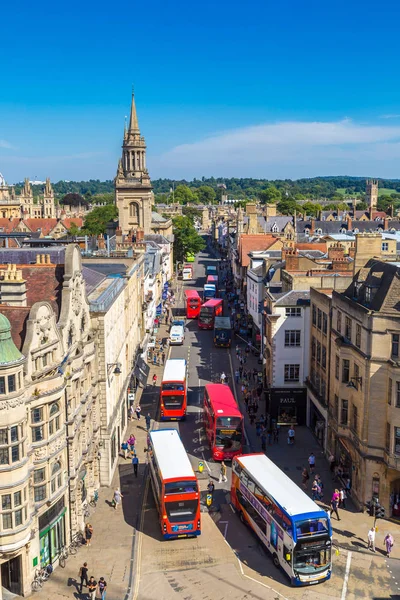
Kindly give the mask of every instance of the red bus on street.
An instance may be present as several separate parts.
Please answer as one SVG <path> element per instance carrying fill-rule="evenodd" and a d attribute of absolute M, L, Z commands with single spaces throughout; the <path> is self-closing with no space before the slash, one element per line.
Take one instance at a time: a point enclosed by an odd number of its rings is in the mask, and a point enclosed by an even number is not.
<path fill-rule="evenodd" d="M 201 299 L 197 291 L 192 289 L 185 290 L 186 306 L 186 314 L 187 318 L 197 318 L 200 312 L 201 303 Z"/>
<path fill-rule="evenodd" d="M 176 359 L 169 359 L 166 361 L 160 389 L 160 406 L 161 420 L 171 420 L 184 419 L 186 415 L 187 401 L 186 360 L 178 358 Z"/>
<path fill-rule="evenodd" d="M 221 299 L 213 298 L 204 303 L 201 307 L 198 320 L 198 325 L 200 329 L 214 329 L 214 320 L 216 316 L 222 316 L 223 308 L 223 300 Z"/>
<path fill-rule="evenodd" d="M 205 386 L 204 397 L 204 417 L 206 434 L 210 444 L 213 459 L 218 461 L 227 460 L 231 460 L 235 456 L 241 454 L 244 440 L 244 429 L 243 416 L 239 409 L 236 401 L 229 386 L 225 384 L 209 384 Z"/>
<path fill-rule="evenodd" d="M 197 536 L 201 534 L 200 497 L 197 480 L 191 464 L 178 432 L 174 429 L 154 430 L 148 435 L 148 451 L 150 470 L 150 476 L 153 493 L 159 515 L 159 522 L 164 539 L 168 539 Z"/>

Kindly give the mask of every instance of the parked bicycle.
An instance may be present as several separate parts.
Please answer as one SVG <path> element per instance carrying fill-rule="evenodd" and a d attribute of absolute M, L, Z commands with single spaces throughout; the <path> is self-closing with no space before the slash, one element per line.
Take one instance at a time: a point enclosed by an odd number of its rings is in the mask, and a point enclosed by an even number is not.
<path fill-rule="evenodd" d="M 85 544 L 85 540 L 83 535 L 82 532 L 78 532 L 72 539 L 69 546 L 69 552 L 72 556 L 76 554 L 78 549 L 84 544 Z"/>
<path fill-rule="evenodd" d="M 42 587 L 44 582 L 48 580 L 50 576 L 50 573 L 46 568 L 36 569 L 34 579 L 31 584 L 32 591 L 37 591 Z"/>
<path fill-rule="evenodd" d="M 94 494 L 89 503 L 91 507 L 95 508 L 97 505 L 99 498 L 99 493 L 97 489 L 96 491 L 95 489 Z"/>
<path fill-rule="evenodd" d="M 87 503 L 84 508 L 83 515 L 85 520 L 89 518 L 90 514 L 89 506 Z"/>
<path fill-rule="evenodd" d="M 68 558 L 69 554 L 69 552 L 67 546 L 64 546 L 61 550 L 59 557 L 59 565 L 63 568 L 65 567 L 67 558 Z"/>

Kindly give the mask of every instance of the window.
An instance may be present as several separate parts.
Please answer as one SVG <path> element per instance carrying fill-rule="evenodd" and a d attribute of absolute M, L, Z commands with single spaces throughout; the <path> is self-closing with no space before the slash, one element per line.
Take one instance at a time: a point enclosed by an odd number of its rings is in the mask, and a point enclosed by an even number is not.
<path fill-rule="evenodd" d="M 45 468 L 41 468 L 34 471 L 34 484 L 40 483 L 44 481 L 45 479 Z"/>
<path fill-rule="evenodd" d="M 16 492 L 13 494 L 5 494 L 1 496 L 1 502 L 2 520 L 3 528 L 7 529 L 11 529 L 14 527 L 19 527 L 23 522 L 22 497 L 22 490 Z M 24 490 L 24 499 L 26 502 L 26 487 Z M 26 506 L 25 508 L 25 519 L 26 517 Z M 13 513 L 13 509 L 17 509 Z"/>
<path fill-rule="evenodd" d="M 139 208 L 137 204 L 135 203 L 131 203 L 130 206 L 130 218 L 132 218 L 136 220 L 137 221 L 139 221 Z"/>
<path fill-rule="evenodd" d="M 0 394 L 5 394 L 6 392 L 5 381 L 5 377 L 0 377 Z"/>
<path fill-rule="evenodd" d="M 8 430 L 6 429 L 0 429 L 0 444 L 7 444 L 8 442 Z"/>
<path fill-rule="evenodd" d="M 400 408 L 400 381 L 396 382 L 396 408 Z"/>
<path fill-rule="evenodd" d="M 353 404 L 352 409 L 352 426 L 353 430 L 357 433 L 358 425 L 358 411 L 357 407 Z"/>
<path fill-rule="evenodd" d="M 45 485 L 41 485 L 34 488 L 34 500 L 35 502 L 39 502 L 43 501 L 46 497 L 46 485 L 44 484 Z"/>
<path fill-rule="evenodd" d="M 336 355 L 335 358 L 335 378 L 338 379 L 339 379 L 340 363 L 339 355 Z"/>
<path fill-rule="evenodd" d="M 350 361 L 346 359 L 343 359 L 342 364 L 342 382 L 344 383 L 348 383 L 350 379 Z"/>
<path fill-rule="evenodd" d="M 42 356 L 42 366 L 45 367 L 47 366 L 48 362 L 48 355 L 47 353 Z"/>
<path fill-rule="evenodd" d="M 317 311 L 317 327 L 320 331 L 322 327 L 322 312 L 319 308 Z"/>
<path fill-rule="evenodd" d="M 10 512 L 11 513 L 6 513 L 2 515 L 3 527 L 3 529 L 12 529 L 13 525 L 12 524 L 12 513 Z"/>
<path fill-rule="evenodd" d="M 314 336 L 312 338 L 311 352 L 312 350 L 312 359 L 315 359 L 316 355 L 316 340 Z"/>
<path fill-rule="evenodd" d="M 18 440 L 18 426 L 12 426 L 10 429 L 10 435 L 11 443 L 17 442 Z"/>
<path fill-rule="evenodd" d="M 337 330 L 340 334 L 341 332 L 341 326 L 342 314 L 338 309 L 337 314 Z"/>
<path fill-rule="evenodd" d="M 317 342 L 317 349 L 316 360 L 319 365 L 321 362 L 321 344 L 318 340 Z"/>
<path fill-rule="evenodd" d="M 351 341 L 352 327 L 352 322 L 350 318 L 346 316 L 345 319 L 345 337 L 350 341 Z"/>
<path fill-rule="evenodd" d="M 19 491 L 14 493 L 14 507 L 16 507 L 21 506 L 22 502 L 21 491 Z"/>
<path fill-rule="evenodd" d="M 299 380 L 300 365 L 298 364 L 286 364 L 284 367 L 284 381 L 287 382 L 298 382 Z"/>
<path fill-rule="evenodd" d="M 316 326 L 317 320 L 316 313 L 317 315 L 316 307 L 313 303 L 312 308 L 312 323 L 315 327 Z"/>
<path fill-rule="evenodd" d="M 324 334 L 327 334 L 327 325 L 328 321 L 327 314 L 323 312 L 322 315 L 323 320 L 322 329 Z"/>
<path fill-rule="evenodd" d="M 0 448 L 0 465 L 5 465 L 9 463 L 9 455 L 8 448 Z"/>
<path fill-rule="evenodd" d="M 19 446 L 17 445 L 11 447 L 11 454 L 12 462 L 18 462 L 19 460 Z"/>
<path fill-rule="evenodd" d="M 10 393 L 16 391 L 16 380 L 15 375 L 9 375 L 8 378 L 8 392 Z"/>
<path fill-rule="evenodd" d="M 286 317 L 301 317 L 301 307 L 287 307 L 285 311 L 286 315 Z"/>
<path fill-rule="evenodd" d="M 334 397 L 334 416 L 337 421 L 339 417 L 339 398 L 336 394 Z"/>
<path fill-rule="evenodd" d="M 59 404 L 56 402 L 51 405 L 49 413 L 49 434 L 50 436 L 60 429 L 60 414 L 59 416 L 60 409 Z"/>
<path fill-rule="evenodd" d="M 301 346 L 300 345 L 300 341 L 301 331 L 299 330 L 285 330 L 285 347 Z"/>
<path fill-rule="evenodd" d="M 342 399 L 341 404 L 341 411 L 340 424 L 344 426 L 347 426 L 348 422 L 348 400 Z"/>
<path fill-rule="evenodd" d="M 43 440 L 44 439 L 43 432 L 43 426 L 38 426 L 40 427 L 33 427 L 32 430 L 32 441 L 34 442 L 38 442 Z"/>
<path fill-rule="evenodd" d="M 354 385 L 357 390 L 362 387 L 361 386 L 360 369 L 358 364 L 356 363 L 354 363 L 354 382 L 353 380 Z"/>
<path fill-rule="evenodd" d="M 391 428 L 390 423 L 387 422 L 386 427 L 386 437 L 385 444 L 387 452 L 390 452 L 390 444 Z"/>
<path fill-rule="evenodd" d="M 399 356 L 399 347 L 400 335 L 398 334 L 392 334 L 392 340 L 391 353 L 392 357 L 394 357 L 398 358 Z"/>
<path fill-rule="evenodd" d="M 357 324 L 356 325 L 356 331 L 355 344 L 359 349 L 361 346 L 361 325 Z"/>
<path fill-rule="evenodd" d="M 325 370 L 326 366 L 326 348 L 323 344 L 322 346 L 322 366 Z"/>
<path fill-rule="evenodd" d="M 21 525 L 23 521 L 22 516 L 22 511 L 21 509 L 14 512 L 14 526 L 17 527 Z"/>
<path fill-rule="evenodd" d="M 18 443 L 20 438 L 21 438 L 19 426 L 15 425 L 8 428 L 0 429 L 0 445 L 6 446 L 0 448 L 0 464 L 4 465 L 17 462 L 23 457 L 23 449 L 22 445 Z"/>
<path fill-rule="evenodd" d="M 387 252 L 389 248 L 389 246 L 388 242 L 382 242 L 382 250 L 383 252 Z"/>
<path fill-rule="evenodd" d="M 394 453 L 399 454 L 400 454 L 400 427 L 396 427 L 395 425 L 394 430 Z"/>
<path fill-rule="evenodd" d="M 31 410 L 31 419 L 32 423 L 38 423 L 42 421 L 43 421 L 43 408 L 39 407 L 41 408 L 35 408 Z"/>
<path fill-rule="evenodd" d="M 11 503 L 11 494 L 5 494 L 7 495 L 2 495 L 2 510 L 10 510 L 12 506 Z"/>
<path fill-rule="evenodd" d="M 53 494 L 61 487 L 62 483 L 62 479 L 61 466 L 60 462 L 55 462 L 52 468 L 51 477 L 51 494 Z"/>
<path fill-rule="evenodd" d="M 388 378 L 388 382 L 387 397 L 387 401 L 390 406 L 392 403 L 392 398 L 393 384 L 393 380 L 390 378 Z"/>

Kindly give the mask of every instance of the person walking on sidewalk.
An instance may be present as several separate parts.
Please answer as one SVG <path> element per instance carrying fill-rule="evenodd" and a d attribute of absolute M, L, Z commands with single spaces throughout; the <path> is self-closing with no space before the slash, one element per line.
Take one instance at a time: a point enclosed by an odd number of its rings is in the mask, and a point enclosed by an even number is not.
<path fill-rule="evenodd" d="M 136 438 L 135 437 L 132 433 L 127 441 L 127 442 L 130 448 L 130 449 L 132 453 L 135 449 Z"/>
<path fill-rule="evenodd" d="M 119 488 L 116 488 L 116 491 L 115 489 L 113 499 L 114 505 L 114 509 L 117 510 L 119 504 L 120 504 L 123 497 L 123 496 L 121 493 Z"/>
<path fill-rule="evenodd" d="M 302 484 L 304 489 L 307 490 L 308 482 L 308 481 L 310 478 L 309 474 L 306 467 L 304 467 L 302 471 Z"/>
<path fill-rule="evenodd" d="M 135 409 L 136 414 L 137 418 L 137 420 L 140 420 L 141 414 L 141 406 L 138 404 Z"/>
<path fill-rule="evenodd" d="M 106 600 L 106 597 L 107 583 L 104 578 L 105 577 L 99 577 L 98 589 L 100 596 L 101 600 Z"/>
<path fill-rule="evenodd" d="M 91 524 L 89 523 L 87 523 L 85 527 L 85 537 L 87 546 L 90 546 L 92 537 L 93 535 L 93 528 Z"/>
<path fill-rule="evenodd" d="M 273 440 L 275 444 L 275 441 L 278 445 L 279 443 L 279 427 L 276 423 L 273 429 Z"/>
<path fill-rule="evenodd" d="M 165 360 L 166 356 L 165 352 L 162 352 L 162 365 L 166 364 L 165 363 Z"/>
<path fill-rule="evenodd" d="M 94 578 L 94 576 L 91 576 L 89 580 L 88 585 L 89 596 L 90 600 L 96 600 L 97 582 Z"/>
<path fill-rule="evenodd" d="M 157 375 L 155 372 L 152 379 L 153 385 L 154 386 L 156 386 L 157 382 Z"/>
<path fill-rule="evenodd" d="M 308 461 L 311 475 L 312 474 L 313 474 L 315 470 L 315 456 L 313 452 L 312 451 L 308 459 Z"/>
<path fill-rule="evenodd" d="M 373 551 L 373 552 L 377 551 L 375 549 L 375 540 L 376 532 L 375 527 L 371 527 L 371 528 L 368 532 L 368 549 Z"/>
<path fill-rule="evenodd" d="M 240 373 L 238 369 L 236 369 L 235 372 L 235 376 L 236 384 L 238 384 L 240 380 Z"/>
<path fill-rule="evenodd" d="M 221 464 L 220 468 L 220 472 L 219 483 L 226 482 L 227 482 L 227 478 L 226 474 L 227 470 L 224 461 L 222 461 Z"/>
<path fill-rule="evenodd" d="M 121 443 L 121 448 L 123 452 L 124 459 L 126 459 L 128 455 L 129 446 L 127 441 L 125 441 Z"/>
<path fill-rule="evenodd" d="M 151 430 L 150 429 L 151 423 L 151 418 L 150 413 L 147 413 L 146 418 L 145 416 L 146 426 L 147 431 Z"/>
<path fill-rule="evenodd" d="M 79 593 L 82 594 L 83 583 L 84 581 L 87 588 L 88 584 L 88 569 L 87 562 L 84 562 L 79 571 L 80 585 L 80 589 Z"/>
<path fill-rule="evenodd" d="M 340 507 L 342 508 L 346 508 L 346 501 L 347 495 L 345 489 L 342 487 L 340 490 Z"/>
<path fill-rule="evenodd" d="M 135 477 L 137 478 L 138 476 L 138 472 L 139 460 L 136 454 L 135 454 L 132 459 L 132 463 Z"/>
<path fill-rule="evenodd" d="M 288 443 L 289 445 L 293 445 L 295 440 L 295 432 L 293 426 L 294 425 L 290 425 L 290 427 L 288 431 Z"/>
<path fill-rule="evenodd" d="M 337 520 L 340 521 L 340 518 L 338 512 L 338 507 L 340 496 L 338 489 L 335 489 L 335 490 L 332 496 L 331 503 L 332 513 L 335 513 L 337 517 Z"/>
<path fill-rule="evenodd" d="M 389 533 L 388 532 L 384 539 L 384 543 L 386 547 L 387 558 L 388 557 L 390 557 L 390 554 L 392 550 L 394 544 L 394 540 L 392 535 Z"/>

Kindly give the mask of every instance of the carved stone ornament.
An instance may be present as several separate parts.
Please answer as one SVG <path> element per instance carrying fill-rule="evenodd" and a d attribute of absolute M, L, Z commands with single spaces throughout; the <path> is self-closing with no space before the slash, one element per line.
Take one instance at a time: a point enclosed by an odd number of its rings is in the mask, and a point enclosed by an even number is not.
<path fill-rule="evenodd" d="M 48 447 L 45 446 L 35 449 L 35 459 L 41 459 L 45 457 L 47 453 L 47 448 Z"/>
<path fill-rule="evenodd" d="M 82 298 L 83 290 L 80 278 L 76 278 L 74 281 L 74 286 L 72 292 L 72 308 L 73 312 L 77 315 L 80 313 L 82 305 Z"/>
<path fill-rule="evenodd" d="M 17 396 L 19 397 L 12 398 L 5 400 L 0 401 L 0 410 L 4 410 L 5 409 L 7 410 L 12 409 L 24 403 L 24 397 L 22 396 Z"/>

